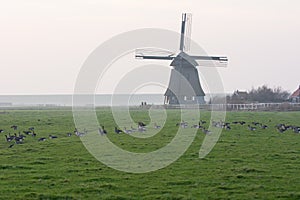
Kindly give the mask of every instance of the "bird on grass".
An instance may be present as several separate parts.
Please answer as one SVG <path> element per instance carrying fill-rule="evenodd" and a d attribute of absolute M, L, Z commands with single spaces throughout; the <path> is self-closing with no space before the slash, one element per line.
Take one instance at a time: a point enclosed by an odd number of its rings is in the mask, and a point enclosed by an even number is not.
<path fill-rule="evenodd" d="M 179 123 L 176 123 L 176 126 L 180 126 L 182 128 L 187 128 L 188 127 L 188 123 L 184 121 L 183 121 Z"/>
<path fill-rule="evenodd" d="M 261 125 L 262 130 L 263 129 L 267 129 L 269 127 L 266 125 Z"/>
<path fill-rule="evenodd" d="M 206 124 L 206 121 L 202 120 L 198 121 L 202 124 Z"/>
<path fill-rule="evenodd" d="M 49 135 L 49 139 L 55 139 L 59 137 L 53 135 Z"/>
<path fill-rule="evenodd" d="M 80 137 L 85 135 L 85 133 L 79 132 L 77 128 L 75 128 L 74 133 L 76 136 Z"/>
<path fill-rule="evenodd" d="M 98 129 L 99 134 L 103 135 L 108 133 L 107 132 L 104 127 L 105 126 L 100 126 L 102 127 Z"/>
<path fill-rule="evenodd" d="M 294 134 L 295 133 L 300 133 L 300 127 L 293 127 Z"/>
<path fill-rule="evenodd" d="M 158 126 L 156 122 L 154 125 L 155 130 L 156 129 L 160 129 L 161 127 L 162 126 Z"/>
<path fill-rule="evenodd" d="M 13 147 L 15 143 L 13 143 L 9 145 L 8 148 L 12 148 Z"/>
<path fill-rule="evenodd" d="M 252 126 L 248 125 L 248 129 L 251 131 L 255 131 L 257 129 L 254 127 L 250 127 Z"/>
<path fill-rule="evenodd" d="M 16 125 L 12 125 L 10 128 L 14 129 L 12 130 L 17 130 L 18 126 Z"/>
<path fill-rule="evenodd" d="M 23 131 L 23 133 L 27 135 L 31 135 L 33 133 L 30 131 Z"/>
<path fill-rule="evenodd" d="M 132 132 L 132 130 L 128 130 L 125 126 L 124 128 L 124 133 L 129 134 L 133 133 Z"/>
<path fill-rule="evenodd" d="M 142 126 L 138 125 L 138 131 L 141 132 L 145 132 L 146 130 L 145 126 Z"/>
<path fill-rule="evenodd" d="M 46 138 L 44 137 L 38 139 L 39 143 L 41 141 L 46 141 Z"/>
<path fill-rule="evenodd" d="M 228 125 L 226 125 L 224 126 L 225 130 L 231 130 L 231 127 Z"/>
<path fill-rule="evenodd" d="M 145 127 L 146 125 L 146 124 L 142 122 L 138 122 L 138 126 L 140 126 Z"/>
<path fill-rule="evenodd" d="M 33 131 L 32 134 L 33 137 L 36 137 L 37 134 Z"/>
<path fill-rule="evenodd" d="M 6 139 L 7 142 L 11 142 L 14 138 L 14 136 L 10 136 L 9 134 L 9 136 L 5 135 Z"/>
<path fill-rule="evenodd" d="M 115 128 L 115 133 L 119 134 L 123 132 L 123 131 L 119 129 L 116 127 Z"/>
<path fill-rule="evenodd" d="M 211 134 L 212 132 L 206 129 L 203 129 L 203 133 L 206 134 Z"/>

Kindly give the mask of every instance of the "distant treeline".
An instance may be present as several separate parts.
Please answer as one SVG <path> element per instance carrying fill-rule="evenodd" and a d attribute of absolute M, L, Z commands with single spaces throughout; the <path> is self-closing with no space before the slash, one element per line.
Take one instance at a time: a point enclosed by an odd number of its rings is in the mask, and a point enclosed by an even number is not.
<path fill-rule="evenodd" d="M 227 99 L 227 103 L 233 103 L 231 104 L 242 103 L 240 104 L 247 103 L 276 103 L 285 102 L 289 100 L 290 93 L 288 91 L 284 90 L 280 87 L 270 88 L 266 85 L 264 85 L 257 88 L 252 88 L 250 91 L 244 92 L 236 90 L 232 95 L 228 95 L 226 101 Z"/>

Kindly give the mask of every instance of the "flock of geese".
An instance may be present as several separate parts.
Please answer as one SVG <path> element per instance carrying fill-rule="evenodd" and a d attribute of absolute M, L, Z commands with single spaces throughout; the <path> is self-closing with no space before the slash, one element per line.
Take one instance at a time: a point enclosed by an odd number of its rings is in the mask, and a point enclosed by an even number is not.
<path fill-rule="evenodd" d="M 10 146 L 9 144 L 8 148 L 12 148 L 15 144 L 23 144 L 26 137 L 31 137 L 36 138 L 37 136 L 36 132 L 34 127 L 29 127 L 28 130 L 23 130 L 21 134 L 21 131 L 18 131 L 18 129 L 18 126 L 16 125 L 12 125 L 10 128 L 14 131 L 16 132 L 17 130 L 19 134 L 15 133 L 13 134 L 9 133 L 5 135 L 4 134 L 6 142 L 10 143 Z M 48 139 L 45 137 L 41 137 L 36 140 L 39 142 L 45 141 Z M 59 137 L 57 136 L 49 134 L 49 139 L 56 139 Z M 0 129 L 0 133 L 4 133 L 5 131 L 2 129 Z M 72 133 L 67 133 L 67 136 L 72 136 Z"/>
<path fill-rule="evenodd" d="M 13 125 L 10 127 L 14 132 L 19 131 L 13 134 L 9 133 L 5 135 L 6 142 L 10 144 L 7 148 L 12 148 L 16 144 L 23 144 L 26 137 L 32 137 L 36 139 L 37 135 L 34 127 L 29 127 L 28 130 L 18 131 L 18 127 L 17 125 Z M 255 122 L 247 123 L 244 121 L 234 121 L 230 123 L 221 121 L 212 121 L 211 124 L 214 127 L 227 130 L 231 130 L 231 126 L 235 126 L 238 125 L 243 127 L 247 127 L 248 131 L 255 131 L 259 129 L 269 129 L 268 125 L 259 122 Z M 190 126 L 188 122 L 182 121 L 175 124 L 179 128 L 193 128 L 201 130 L 205 134 L 212 134 L 212 132 L 205 127 L 206 121 L 200 120 L 198 123 Z M 131 129 L 127 129 L 125 126 L 123 130 L 117 127 L 114 128 L 114 132 L 117 134 L 125 133 L 126 134 L 130 134 L 136 132 L 142 133 L 147 131 L 147 125 L 142 122 L 138 122 L 137 128 L 131 127 Z M 281 124 L 277 124 L 275 127 L 279 133 L 284 133 L 289 130 L 295 133 L 300 134 L 300 126 Z M 88 133 L 86 129 L 81 132 L 79 132 L 77 128 L 74 129 L 74 135 L 81 137 Z M 104 135 L 108 134 L 108 132 L 103 125 L 97 130 L 100 135 Z M 39 142 L 45 141 L 48 139 L 45 137 L 41 137 L 36 140 Z M 59 137 L 50 134 L 48 138 L 51 139 L 56 139 Z M 154 129 L 159 129 L 162 127 L 154 123 Z M 67 133 L 66 136 L 71 137 L 73 133 Z M 6 132 L 2 129 L 0 129 L 0 133 Z"/>

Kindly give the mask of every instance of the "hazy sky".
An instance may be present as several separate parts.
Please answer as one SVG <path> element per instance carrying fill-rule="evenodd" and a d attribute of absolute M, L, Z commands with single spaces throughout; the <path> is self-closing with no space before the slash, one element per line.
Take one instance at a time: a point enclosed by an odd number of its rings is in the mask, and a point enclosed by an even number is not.
<path fill-rule="evenodd" d="M 1 71 L 0 86 L 0 94 L 53 94 L 72 93 L 77 75 L 83 62 L 98 45 L 115 35 L 138 28 L 162 28 L 180 32 L 181 13 L 188 12 L 193 13 L 192 38 L 210 54 L 217 55 L 227 55 L 230 60 L 228 67 L 220 70 L 226 92 L 231 92 L 236 89 L 247 90 L 260 85 L 281 86 L 285 89 L 292 91 L 296 89 L 300 83 L 300 0 L 209 0 L 182 1 L 174 0 L 170 1 L 158 0 L 147 1 L 137 0 L 111 0 L 107 1 L 93 0 L 12 0 L 0 2 L 0 67 Z"/>

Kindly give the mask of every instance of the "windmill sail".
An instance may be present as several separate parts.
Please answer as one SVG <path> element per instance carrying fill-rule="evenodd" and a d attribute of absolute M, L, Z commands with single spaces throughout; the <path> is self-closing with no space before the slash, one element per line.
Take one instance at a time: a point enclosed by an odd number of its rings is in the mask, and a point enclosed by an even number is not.
<path fill-rule="evenodd" d="M 158 57 L 165 58 L 166 58 L 166 60 L 171 60 L 175 57 L 175 53 L 168 50 L 161 49 L 155 48 L 140 48 L 135 50 L 135 57 L 141 59 L 149 59 L 153 58 L 154 59 Z M 168 57 L 170 59 L 167 59 Z"/>
<path fill-rule="evenodd" d="M 182 21 L 181 32 L 180 47 L 180 51 L 188 52 L 190 50 L 191 36 L 191 31 L 192 15 L 189 13 L 186 13 L 182 14 Z"/>

